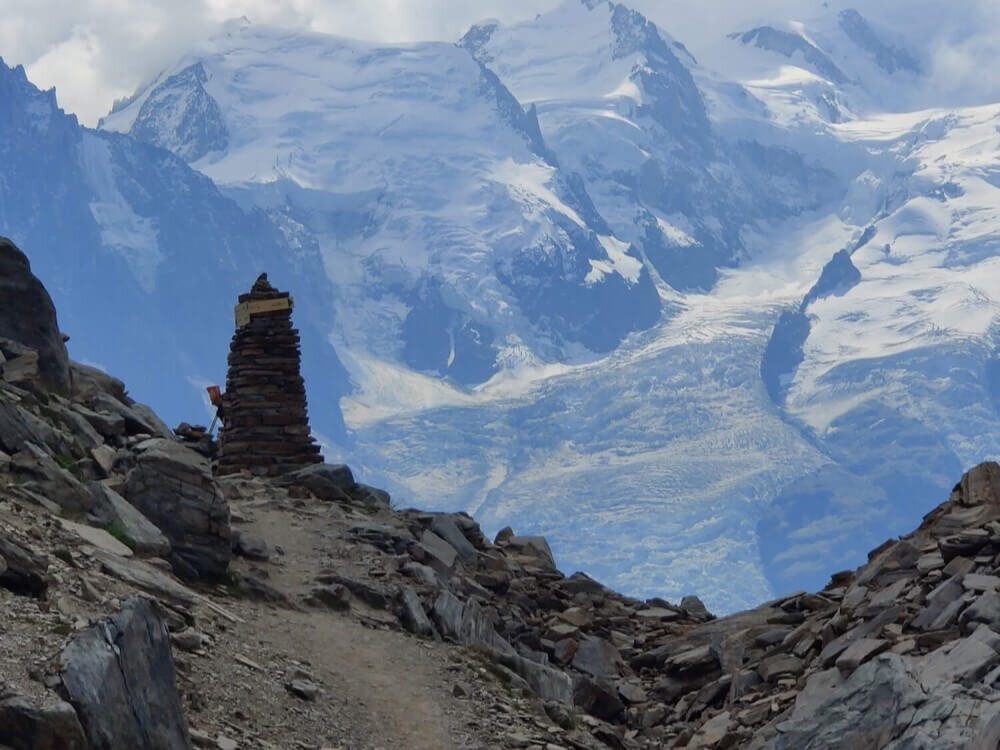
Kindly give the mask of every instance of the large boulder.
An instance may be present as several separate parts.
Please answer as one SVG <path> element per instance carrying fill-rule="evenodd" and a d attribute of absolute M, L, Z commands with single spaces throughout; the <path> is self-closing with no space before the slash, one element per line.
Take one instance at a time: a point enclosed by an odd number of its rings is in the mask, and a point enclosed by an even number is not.
<path fill-rule="evenodd" d="M 125 432 L 129 435 L 147 435 L 164 438 L 173 439 L 173 432 L 156 415 L 149 407 L 126 399 L 127 403 L 103 392 L 98 392 L 89 401 L 91 407 L 96 411 L 121 417 L 124 421 Z"/>
<path fill-rule="evenodd" d="M 68 699 L 75 709 L 91 746 L 96 750 L 116 750 L 120 748 L 143 748 L 147 750 L 183 750 L 191 748 L 189 732 L 176 682 L 176 677 L 167 627 L 156 606 L 149 599 L 135 598 L 125 602 L 119 613 L 74 636 L 62 653 L 62 685 Z"/>
<path fill-rule="evenodd" d="M 91 750 L 73 707 L 64 701 L 55 701 L 42 706 L 36 706 L 22 696 L 11 696 L 0 701 L 0 745 L 16 750 Z"/>
<path fill-rule="evenodd" d="M 508 557 L 529 569 L 549 572 L 553 572 L 557 570 L 553 555 L 546 539 L 541 536 L 518 536 L 514 535 L 507 538 L 503 545 L 507 552 Z"/>
<path fill-rule="evenodd" d="M 122 381 L 97 368 L 76 362 L 70 362 L 70 369 L 73 386 L 74 397 L 88 402 L 100 393 L 107 394 L 122 402 L 127 400 L 126 390 Z"/>
<path fill-rule="evenodd" d="M 210 464 L 204 456 L 172 440 L 155 438 L 136 445 L 136 465 L 127 475 L 123 495 L 170 540 L 172 548 L 171 559 L 178 573 L 186 577 L 219 577 L 225 574 L 232 556 L 231 532 L 228 506 L 218 484 L 212 476 Z"/>
<path fill-rule="evenodd" d="M 38 367 L 41 377 L 50 385 L 65 391 L 69 389 L 70 382 L 69 363 L 63 336 L 59 330 L 55 308 L 50 297 L 42 284 L 32 273 L 28 259 L 9 239 L 0 236 L 0 338 L 7 338 L 34 349 L 38 354 Z"/>
<path fill-rule="evenodd" d="M 1000 505 L 1000 465 L 992 461 L 986 461 L 974 467 L 964 474 L 960 481 L 953 490 L 953 498 L 957 504 L 967 506 L 981 505 L 994 506 Z"/>
<path fill-rule="evenodd" d="M 317 498 L 328 502 L 343 501 L 349 500 L 349 493 L 357 486 L 351 469 L 345 465 L 333 465 L 324 463 L 311 465 L 283 474 L 275 480 L 278 485 L 285 486 L 299 486 L 304 487 L 314 494 Z"/>
<path fill-rule="evenodd" d="M 49 564 L 46 558 L 25 546 L 7 532 L 0 530 L 0 586 L 17 593 L 35 595 L 43 593 L 47 588 L 49 583 L 48 568 Z"/>

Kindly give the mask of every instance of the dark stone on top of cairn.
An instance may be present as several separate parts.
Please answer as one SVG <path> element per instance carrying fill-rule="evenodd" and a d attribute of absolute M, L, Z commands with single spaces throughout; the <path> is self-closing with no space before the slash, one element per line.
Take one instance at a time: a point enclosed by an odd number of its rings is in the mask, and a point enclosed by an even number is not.
<path fill-rule="evenodd" d="M 224 410 L 223 425 L 220 434 L 219 474 L 230 474 L 246 469 L 257 475 L 275 476 L 311 464 L 323 462 L 320 449 L 311 436 L 308 420 L 304 382 L 300 374 L 300 338 L 291 321 L 291 300 L 288 293 L 278 291 L 269 283 L 266 274 L 260 274 L 249 293 L 240 295 L 236 311 L 237 327 L 231 343 L 226 389 L 223 399 Z"/>

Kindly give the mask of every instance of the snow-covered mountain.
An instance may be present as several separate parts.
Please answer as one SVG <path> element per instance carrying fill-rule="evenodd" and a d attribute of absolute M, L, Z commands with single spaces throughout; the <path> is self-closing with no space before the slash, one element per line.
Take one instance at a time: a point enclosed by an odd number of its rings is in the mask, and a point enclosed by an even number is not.
<path fill-rule="evenodd" d="M 636 251 L 611 231 L 576 176 L 561 169 L 542 139 L 533 110 L 525 111 L 493 73 L 453 44 L 439 43 L 384 47 L 331 37 L 232 25 L 204 53 L 179 62 L 102 124 L 170 149 L 242 203 L 266 209 L 308 227 L 317 238 L 334 291 L 337 324 L 333 334 L 354 377 L 363 378 L 372 361 L 469 385 L 485 382 L 502 367 L 520 362 L 582 360 L 613 350 L 630 331 L 647 329 L 660 318 L 660 299 Z"/>
<path fill-rule="evenodd" d="M 90 132 L 56 112 L 57 128 L 18 124 L 56 109 L 15 72 L 18 115 L 0 130 L 0 147 L 21 154 L 20 172 L 0 174 L 0 229 L 52 261 L 32 258 L 63 310 L 90 291 L 68 282 L 68 257 L 116 269 L 86 276 L 86 286 L 129 301 L 101 320 L 128 342 L 118 351 L 73 350 L 140 381 L 129 347 L 159 351 L 163 380 L 185 381 L 170 399 L 197 398 L 188 382 L 219 372 L 234 292 L 262 269 L 295 293 L 305 355 L 325 364 L 306 371 L 314 424 L 363 475 L 392 489 L 399 502 L 474 512 L 490 531 L 505 525 L 548 536 L 563 568 L 582 568 L 629 592 L 677 597 L 697 591 L 715 611 L 731 610 L 793 588 L 814 588 L 889 536 L 909 530 L 965 466 L 1000 454 L 998 327 L 1000 220 L 1000 107 L 976 96 L 936 110 L 928 38 L 907 35 L 847 6 L 825 4 L 807 19 L 770 19 L 730 30 L 695 53 L 633 9 L 603 0 L 568 0 L 553 10 L 513 27 L 483 21 L 454 43 L 379 45 L 235 22 L 157 77 Z M 134 334 L 122 309 L 152 309 Z M 58 217 L 44 195 L 76 195 Z M 11 173 L 34 187 L 18 194 Z M 193 325 L 212 320 L 199 340 Z"/>
<path fill-rule="evenodd" d="M 752 141 L 725 142 L 717 137 L 690 69 L 695 60 L 681 43 L 670 38 L 640 14 L 620 4 L 596 0 L 592 2 L 567 2 L 532 20 L 506 28 L 493 21 L 473 26 L 459 42 L 499 76 L 518 99 L 536 110 L 543 135 L 565 168 L 582 176 L 596 206 L 618 235 L 640 247 L 651 267 L 676 291 L 707 290 L 715 283 L 719 269 L 735 265 L 747 253 L 744 232 L 754 231 L 756 222 L 797 214 L 829 202 L 838 189 L 832 175 L 810 164 L 797 152 Z"/>

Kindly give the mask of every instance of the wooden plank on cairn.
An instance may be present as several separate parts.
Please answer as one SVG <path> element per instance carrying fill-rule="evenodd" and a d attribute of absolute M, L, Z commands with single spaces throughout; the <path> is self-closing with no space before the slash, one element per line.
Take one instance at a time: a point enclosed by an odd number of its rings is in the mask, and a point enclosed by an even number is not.
<path fill-rule="evenodd" d="M 310 432 L 304 382 L 300 373 L 300 338 L 291 321 L 292 301 L 288 293 L 276 290 L 262 273 L 248 294 L 242 294 L 235 309 L 236 329 L 230 347 L 226 391 L 223 397 L 224 415 L 220 438 L 219 474 L 231 474 L 245 469 L 259 475 L 277 475 L 310 463 L 319 463 L 324 460 Z"/>
<path fill-rule="evenodd" d="M 292 303 L 291 298 L 286 296 L 278 298 L 257 300 L 242 302 L 237 305 L 234 310 L 235 323 L 237 327 L 241 327 L 249 323 L 252 316 L 259 314 L 278 311 L 292 308 Z"/>

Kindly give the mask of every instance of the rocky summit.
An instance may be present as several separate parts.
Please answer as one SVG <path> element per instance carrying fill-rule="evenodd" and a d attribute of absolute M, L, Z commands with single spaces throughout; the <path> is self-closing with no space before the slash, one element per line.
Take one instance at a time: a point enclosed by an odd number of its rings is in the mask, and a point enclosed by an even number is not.
<path fill-rule="evenodd" d="M 273 477 L 242 470 L 219 475 L 211 435 L 198 426 L 169 431 L 151 410 L 131 400 L 120 380 L 66 359 L 53 307 L 20 251 L 0 243 L 0 287 L 25 293 L 0 309 L 0 524 L 0 747 L 14 750 L 162 748 L 373 750 L 386 747 L 575 750 L 662 748 L 749 748 L 760 750 L 859 748 L 996 750 L 1000 744 L 1000 465 L 985 462 L 969 471 L 911 535 L 883 543 L 858 570 L 835 573 L 823 591 L 795 593 L 730 616 L 716 619 L 694 595 L 677 602 L 622 596 L 582 573 L 563 575 L 545 538 L 503 530 L 491 541 L 468 515 L 406 510 L 342 465 L 315 463 Z"/>

